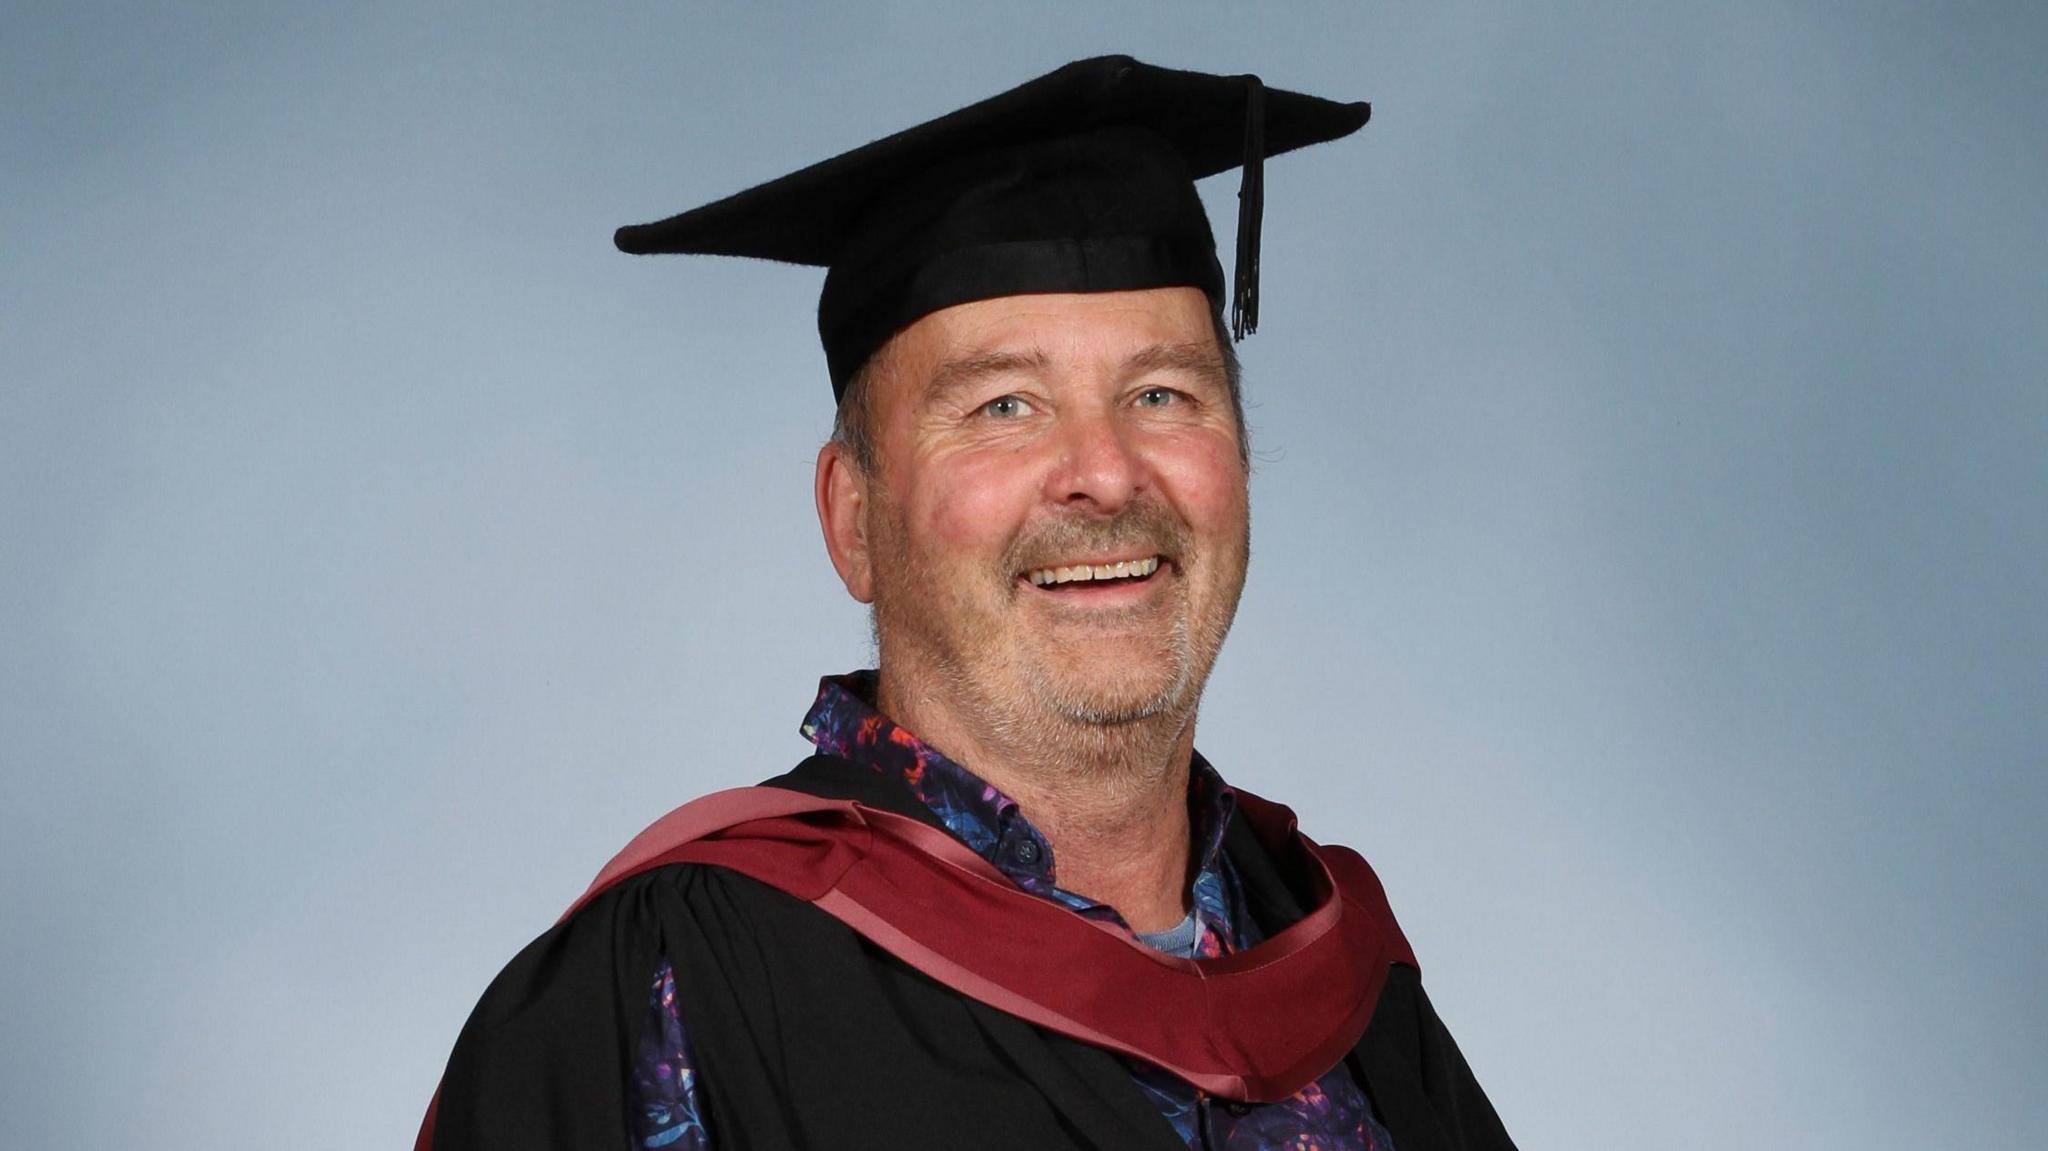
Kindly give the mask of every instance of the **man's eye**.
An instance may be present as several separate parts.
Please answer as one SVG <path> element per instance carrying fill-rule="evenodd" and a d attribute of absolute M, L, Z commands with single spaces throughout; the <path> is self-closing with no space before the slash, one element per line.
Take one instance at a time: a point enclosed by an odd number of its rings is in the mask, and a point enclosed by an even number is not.
<path fill-rule="evenodd" d="M 982 414 L 1001 419 L 1017 418 L 1030 413 L 1032 409 L 1029 403 L 1016 395 L 1006 395 L 985 403 L 981 410 Z"/>
<path fill-rule="evenodd" d="M 1140 407 L 1161 407 L 1168 406 L 1174 403 L 1178 397 L 1173 390 L 1162 387 L 1146 388 L 1137 395 L 1136 402 Z"/>

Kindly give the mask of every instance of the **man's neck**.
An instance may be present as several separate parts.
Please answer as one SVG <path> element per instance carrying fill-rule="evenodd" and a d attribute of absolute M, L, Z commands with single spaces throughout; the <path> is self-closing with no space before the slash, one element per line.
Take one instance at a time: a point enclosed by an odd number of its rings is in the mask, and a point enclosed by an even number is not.
<path fill-rule="evenodd" d="M 987 716 L 972 706 L 891 677 L 885 669 L 878 686 L 877 708 L 894 721 L 1010 797 L 1051 845 L 1059 887 L 1115 908 L 1136 931 L 1162 931 L 1185 917 L 1191 835 L 1186 804 L 1195 715 L 1162 715 L 1134 723 L 1110 726 L 1076 724 L 1059 717 Z"/>

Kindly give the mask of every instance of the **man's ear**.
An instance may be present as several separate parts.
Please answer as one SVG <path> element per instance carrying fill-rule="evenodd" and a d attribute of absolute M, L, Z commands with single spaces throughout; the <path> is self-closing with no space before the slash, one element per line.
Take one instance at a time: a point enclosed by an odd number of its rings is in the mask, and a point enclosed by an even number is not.
<path fill-rule="evenodd" d="M 835 441 L 822 445 L 817 456 L 814 496 L 822 532 L 831 561 L 851 597 L 864 604 L 873 602 L 873 566 L 868 534 L 869 477 L 855 464 L 848 449 Z"/>

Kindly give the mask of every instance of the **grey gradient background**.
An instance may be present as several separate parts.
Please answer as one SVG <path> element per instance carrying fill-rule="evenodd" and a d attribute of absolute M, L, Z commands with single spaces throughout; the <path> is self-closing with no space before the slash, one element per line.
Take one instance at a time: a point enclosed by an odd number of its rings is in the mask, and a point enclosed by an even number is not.
<path fill-rule="evenodd" d="M 2038 826 L 2048 814 L 2048 24 L 2037 5 L 1323 5 L 728 7 L 78 3 L 0 6 L 0 1145 L 356 1148 L 405 1146 L 457 1027 L 485 982 L 640 824 L 688 796 L 784 769 L 817 676 L 865 661 L 865 619 L 831 577 L 809 507 L 810 461 L 830 415 L 807 269 L 613 253 L 611 227 L 669 214 L 1101 50 L 1376 102 L 1361 136 L 1269 167 L 1263 331 L 1244 346 L 1258 451 L 1253 577 L 1203 712 L 1200 744 L 1232 779 L 1298 805 L 1312 834 L 1363 848 L 1386 880 L 1439 1004 L 1525 1148 L 2038 1146 L 2048 1118 L 2048 855 Z M 1204 188 L 1221 229 L 1234 217 L 1228 176 Z"/>

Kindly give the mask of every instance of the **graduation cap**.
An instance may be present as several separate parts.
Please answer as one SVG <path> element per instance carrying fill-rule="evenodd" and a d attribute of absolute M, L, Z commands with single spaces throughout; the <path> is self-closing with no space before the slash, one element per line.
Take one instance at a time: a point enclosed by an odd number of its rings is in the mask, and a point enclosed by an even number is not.
<path fill-rule="evenodd" d="M 1255 75 L 1229 77 L 1155 67 L 1123 55 L 1077 61 L 1019 87 L 664 221 L 618 228 L 615 245 L 630 254 L 681 253 L 748 256 L 828 268 L 817 315 L 836 401 L 860 366 L 895 333 L 923 316 L 958 303 L 1018 294 L 1199 287 L 1221 311 L 1226 292 L 1213 236 L 1193 180 L 1243 167 L 1231 317 L 1235 339 L 1255 330 L 1264 157 L 1349 135 L 1367 121 L 1371 108 L 1265 87 Z"/>

